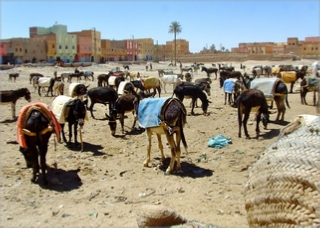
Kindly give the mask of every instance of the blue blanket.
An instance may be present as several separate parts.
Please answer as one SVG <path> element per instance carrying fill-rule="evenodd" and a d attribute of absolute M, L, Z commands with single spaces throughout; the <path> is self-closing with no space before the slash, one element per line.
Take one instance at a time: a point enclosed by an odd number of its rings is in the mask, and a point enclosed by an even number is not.
<path fill-rule="evenodd" d="M 226 93 L 233 93 L 234 88 L 234 84 L 237 79 L 229 78 L 231 79 L 226 79 L 224 82 L 223 86 L 225 94 Z"/>
<path fill-rule="evenodd" d="M 165 97 L 163 98 L 146 98 L 140 101 L 140 103 L 138 109 L 138 118 L 139 126 L 143 128 L 146 128 L 159 126 L 161 121 L 160 116 L 162 107 L 165 102 L 169 99 L 171 99 L 169 97 Z"/>

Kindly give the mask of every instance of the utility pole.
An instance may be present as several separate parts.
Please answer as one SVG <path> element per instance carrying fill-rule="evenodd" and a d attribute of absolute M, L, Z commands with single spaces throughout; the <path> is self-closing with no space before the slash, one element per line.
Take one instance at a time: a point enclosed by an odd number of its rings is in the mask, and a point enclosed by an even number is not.
<path fill-rule="evenodd" d="M 96 31 L 94 26 L 94 61 L 92 62 L 96 62 Z"/>

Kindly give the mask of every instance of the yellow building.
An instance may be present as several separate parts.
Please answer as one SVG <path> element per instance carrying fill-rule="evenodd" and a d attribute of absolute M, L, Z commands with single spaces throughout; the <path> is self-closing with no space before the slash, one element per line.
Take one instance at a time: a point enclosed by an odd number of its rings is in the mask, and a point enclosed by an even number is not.
<path fill-rule="evenodd" d="M 189 53 L 189 42 L 183 39 L 177 39 L 176 42 L 177 47 L 176 48 L 176 55 L 190 54 Z M 166 54 L 167 58 L 172 59 L 174 59 L 174 55 L 175 47 L 174 49 L 175 43 L 174 41 L 167 41 L 166 44 Z"/>
<path fill-rule="evenodd" d="M 137 47 L 137 56 L 138 60 L 147 60 L 145 61 L 151 60 L 153 59 L 154 47 L 154 43 L 153 39 L 149 38 L 146 38 L 142 39 L 135 39 L 134 42 L 137 42 L 138 46 Z"/>
<path fill-rule="evenodd" d="M 306 36 L 305 41 L 300 42 L 302 43 L 302 54 L 305 55 L 319 55 L 320 41 L 320 37 L 307 37 Z"/>

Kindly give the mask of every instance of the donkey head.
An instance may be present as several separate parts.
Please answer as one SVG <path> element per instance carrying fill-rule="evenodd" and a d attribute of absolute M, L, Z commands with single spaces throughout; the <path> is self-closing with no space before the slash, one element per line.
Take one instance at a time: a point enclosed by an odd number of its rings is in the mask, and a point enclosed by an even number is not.
<path fill-rule="evenodd" d="M 86 114 L 86 108 L 84 103 L 79 99 L 76 99 L 66 106 L 70 108 L 70 114 L 71 112 L 73 116 L 81 127 L 84 125 L 84 121 Z"/>
<path fill-rule="evenodd" d="M 105 112 L 106 117 L 108 120 L 109 121 L 108 124 L 110 128 L 111 134 L 113 136 L 115 136 L 117 124 L 116 119 L 117 115 L 117 111 L 116 109 L 112 109 L 111 114 L 111 116 L 110 116 L 106 113 Z"/>

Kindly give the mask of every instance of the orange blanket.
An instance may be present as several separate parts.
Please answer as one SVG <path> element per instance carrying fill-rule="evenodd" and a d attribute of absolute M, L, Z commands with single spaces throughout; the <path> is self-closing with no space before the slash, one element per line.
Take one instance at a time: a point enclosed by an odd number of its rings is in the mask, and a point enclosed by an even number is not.
<path fill-rule="evenodd" d="M 32 102 L 23 107 L 20 111 L 19 116 L 17 122 L 16 136 L 16 140 L 19 144 L 21 147 L 26 148 L 26 144 L 24 135 L 23 131 L 22 131 L 25 126 L 25 123 L 27 118 L 26 116 L 30 108 L 38 107 L 42 113 L 46 113 L 44 115 L 50 117 L 49 121 L 53 122 L 52 123 L 52 126 L 58 140 L 59 143 L 60 141 L 60 131 L 62 130 L 60 125 L 53 113 L 48 107 L 45 103 L 37 102 Z"/>

